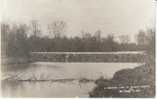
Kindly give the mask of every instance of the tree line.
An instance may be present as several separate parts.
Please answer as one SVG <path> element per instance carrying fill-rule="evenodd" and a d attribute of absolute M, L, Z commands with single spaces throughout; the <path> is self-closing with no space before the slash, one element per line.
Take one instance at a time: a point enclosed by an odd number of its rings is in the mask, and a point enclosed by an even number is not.
<path fill-rule="evenodd" d="M 136 36 L 136 43 L 134 43 L 130 42 L 130 37 L 127 35 L 122 35 L 118 37 L 120 41 L 119 42 L 115 40 L 116 36 L 110 34 L 106 37 L 102 37 L 101 34 L 102 34 L 101 30 L 97 30 L 93 35 L 90 34 L 92 33 L 81 31 L 82 36 L 68 37 L 64 34 L 67 26 L 67 23 L 63 21 L 55 21 L 48 25 L 47 26 L 47 31 L 49 32 L 49 36 L 40 36 L 43 34 L 41 30 L 40 23 L 39 25 L 38 21 L 33 20 L 30 25 L 22 24 L 13 24 L 1 23 L 1 33 L 2 51 L 2 55 L 15 57 L 18 56 L 29 56 L 29 52 L 33 51 L 44 52 L 54 52 L 58 51 L 63 52 L 100 52 L 121 51 L 131 51 L 148 50 L 154 52 L 155 52 L 155 32 L 153 29 L 149 29 L 145 31 L 139 31 L 139 32 Z M 49 37 L 51 34 L 51 38 Z"/>

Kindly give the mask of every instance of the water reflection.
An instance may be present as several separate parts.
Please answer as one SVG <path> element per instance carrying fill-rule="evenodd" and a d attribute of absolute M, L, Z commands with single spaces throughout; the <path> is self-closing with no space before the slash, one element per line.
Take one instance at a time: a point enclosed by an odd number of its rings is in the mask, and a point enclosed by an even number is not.
<path fill-rule="evenodd" d="M 2 82 L 3 92 L 3 96 L 8 97 L 77 97 L 75 96 L 82 97 L 88 97 L 88 92 L 92 90 L 94 88 L 95 84 L 92 82 L 85 83 L 81 83 L 77 80 L 73 80 L 75 81 L 64 82 L 60 82 L 42 81 L 43 82 L 37 81 L 4 81 Z"/>

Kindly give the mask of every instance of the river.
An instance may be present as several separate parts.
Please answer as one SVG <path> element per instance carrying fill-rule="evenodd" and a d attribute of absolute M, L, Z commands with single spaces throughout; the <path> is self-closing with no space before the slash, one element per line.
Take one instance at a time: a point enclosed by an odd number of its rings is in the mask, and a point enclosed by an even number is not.
<path fill-rule="evenodd" d="M 42 62 L 36 62 L 24 66 L 24 68 L 22 64 L 15 68 L 17 69 L 11 70 L 4 72 L 2 76 L 3 80 L 8 79 L 10 80 L 8 81 L 2 81 L 2 92 L 4 97 L 88 97 L 88 93 L 95 87 L 94 80 L 98 79 L 101 75 L 105 78 L 109 79 L 113 77 L 114 73 L 122 69 L 130 68 L 134 68 L 141 65 L 143 63 L 72 63 Z"/>

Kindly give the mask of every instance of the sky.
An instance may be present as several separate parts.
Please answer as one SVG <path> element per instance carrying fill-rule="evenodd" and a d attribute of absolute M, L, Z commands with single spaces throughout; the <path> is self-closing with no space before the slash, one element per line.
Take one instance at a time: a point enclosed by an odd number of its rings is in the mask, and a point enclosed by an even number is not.
<path fill-rule="evenodd" d="M 0 10 L 1 22 L 7 21 L 9 22 L 24 23 L 28 23 L 32 20 L 38 20 L 41 25 L 43 28 L 43 30 L 46 29 L 47 24 L 51 23 L 56 20 L 62 20 L 66 22 L 67 26 L 65 34 L 69 36 L 75 36 L 80 35 L 82 30 L 83 31 L 88 32 L 93 34 L 96 30 L 101 30 L 102 34 L 102 36 L 106 36 L 109 34 L 113 34 L 117 36 L 120 35 L 130 35 L 133 41 L 135 34 L 137 34 L 139 30 L 143 29 L 144 30 L 148 28 L 151 28 L 155 26 L 155 1 L 153 0 L 0 0 Z M 48 34 L 45 32 L 43 32 L 43 34 Z"/>

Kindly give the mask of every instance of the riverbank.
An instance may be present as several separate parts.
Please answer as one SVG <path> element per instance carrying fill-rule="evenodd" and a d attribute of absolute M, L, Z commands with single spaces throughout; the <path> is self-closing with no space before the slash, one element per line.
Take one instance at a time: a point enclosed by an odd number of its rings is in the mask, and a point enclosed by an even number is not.
<path fill-rule="evenodd" d="M 93 89 L 94 90 L 89 93 L 90 97 L 154 97 L 155 95 L 155 88 L 154 81 L 152 79 L 152 75 L 150 75 L 150 66 L 143 65 L 145 66 L 140 66 L 136 68 L 132 69 L 125 69 L 118 71 L 114 74 L 113 78 L 109 80 L 105 79 L 102 77 L 101 77 L 94 82 L 98 85 Z"/>

